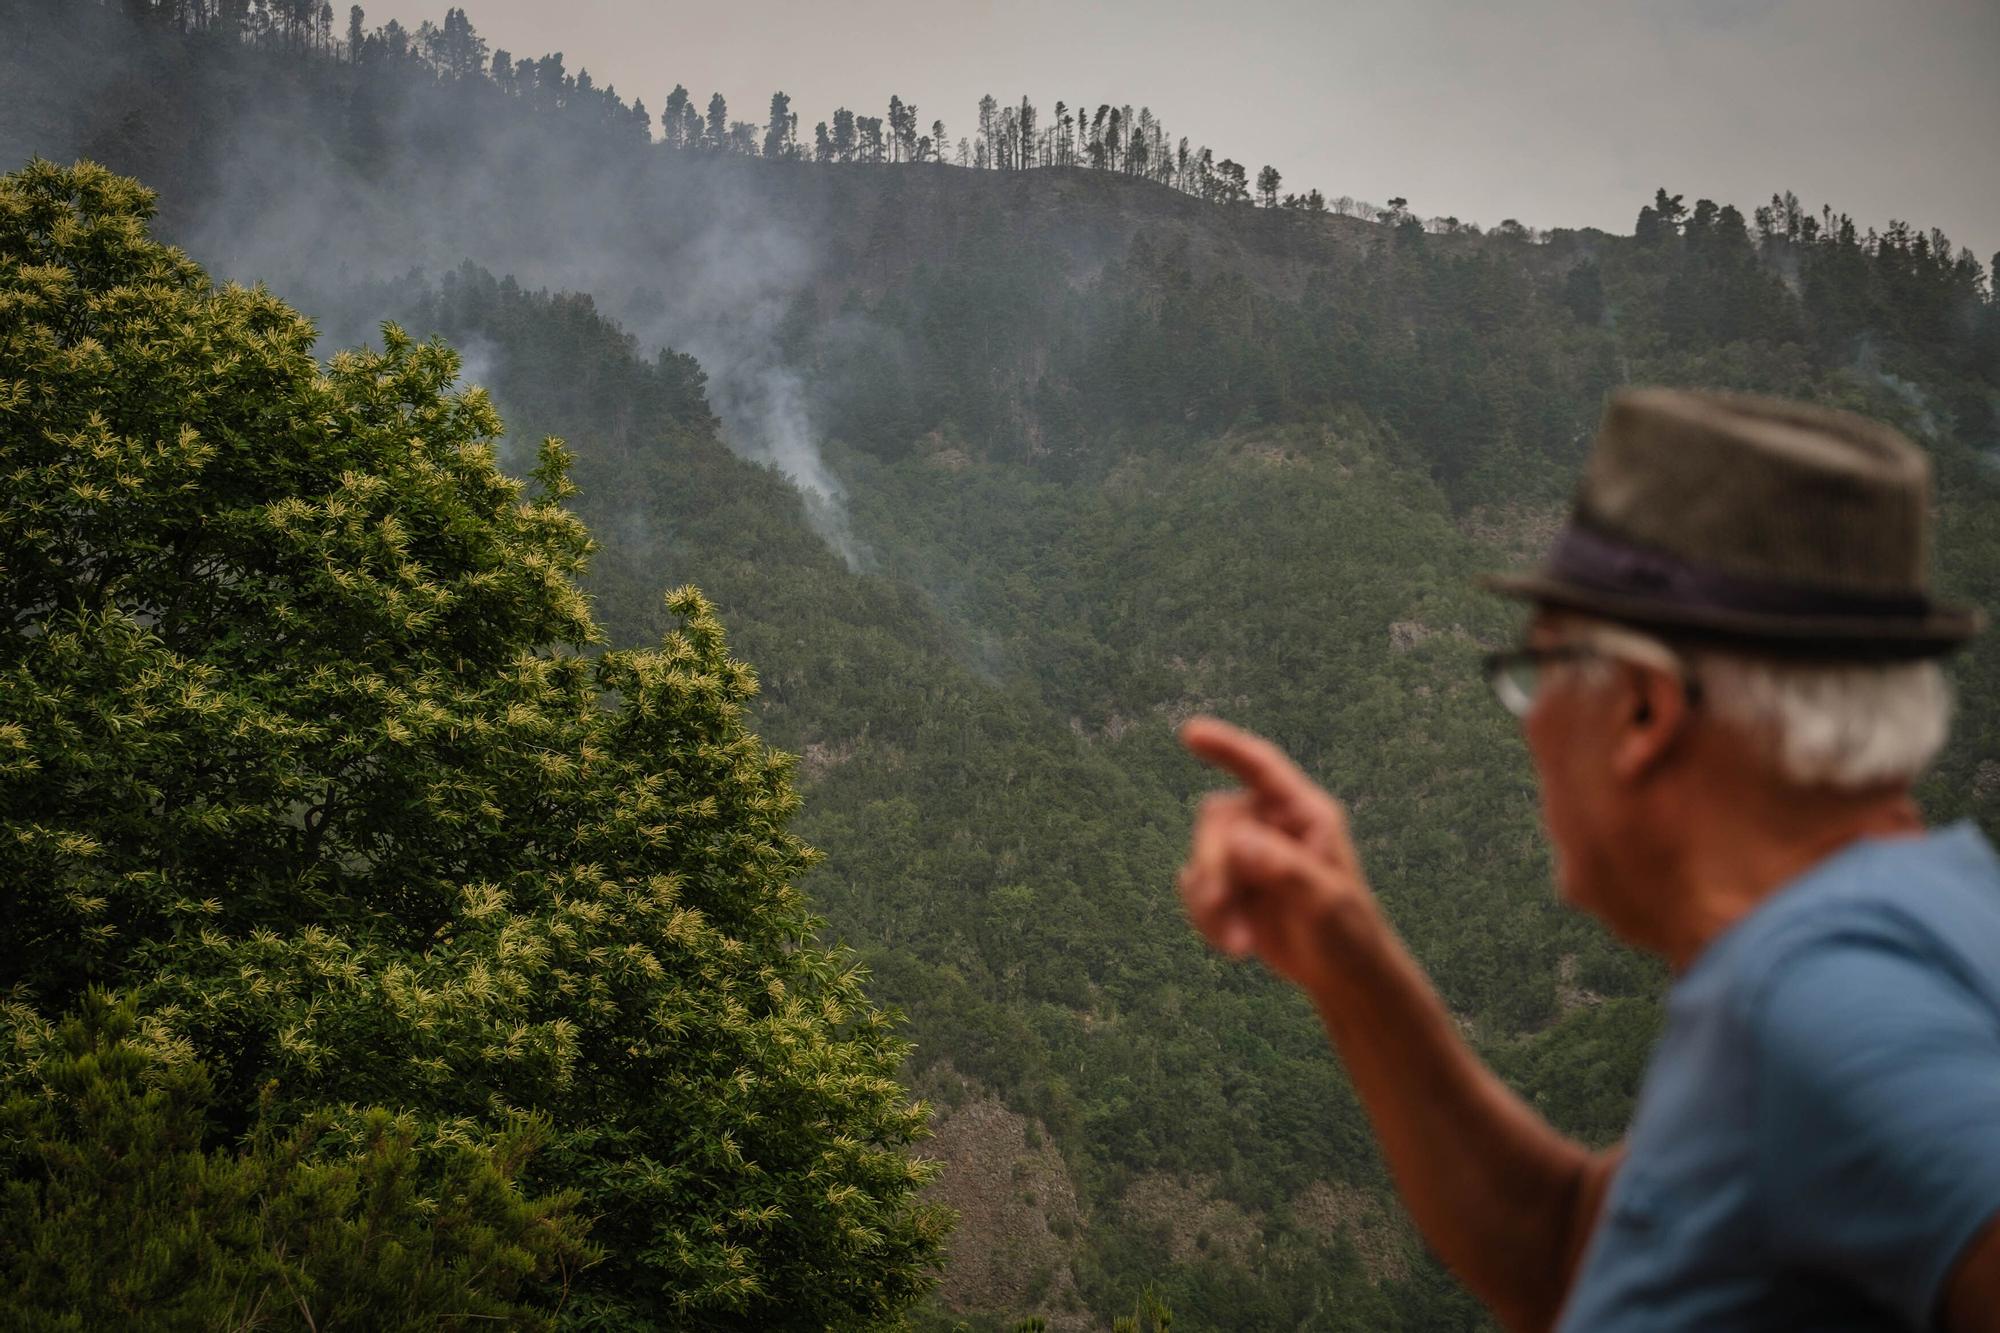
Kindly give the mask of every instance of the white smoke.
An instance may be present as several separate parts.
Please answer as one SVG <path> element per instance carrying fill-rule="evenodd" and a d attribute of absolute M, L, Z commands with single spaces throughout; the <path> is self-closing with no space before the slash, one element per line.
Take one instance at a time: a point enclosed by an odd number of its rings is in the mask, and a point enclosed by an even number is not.
<path fill-rule="evenodd" d="M 873 562 L 851 528 L 846 491 L 829 465 L 804 381 L 782 353 L 780 327 L 794 299 L 815 286 L 824 249 L 807 238 L 828 231 L 823 199 L 795 194 L 781 167 L 644 147 L 605 149 L 599 141 L 563 139 L 561 127 L 529 114 L 466 126 L 454 172 L 420 179 L 392 156 L 365 177 L 310 130 L 313 105 L 302 98 L 296 106 L 273 105 L 256 121 L 235 125 L 218 151 L 229 167 L 197 199 L 176 194 L 178 239 L 213 271 L 301 295 L 316 288 L 351 291 L 370 281 L 389 289 L 438 276 L 467 260 L 527 287 L 590 293 L 601 310 L 632 332 L 646 353 L 667 346 L 694 356 L 708 377 L 710 398 L 732 451 L 782 472 L 799 491 L 811 528 L 854 570 Z M 437 135 L 439 111 L 457 114 L 453 102 L 420 101 L 379 106 L 375 133 L 388 145 Z M 461 384 L 480 384 L 493 374 L 497 348 L 462 342 Z M 344 323 L 324 330 L 328 347 L 369 339 L 375 317 L 348 311 Z"/>
<path fill-rule="evenodd" d="M 744 190 L 740 173 L 717 170 L 698 174 L 702 211 L 699 221 L 678 236 L 673 258 L 674 285 L 647 314 L 610 307 L 650 345 L 674 347 L 695 357 L 709 377 L 710 402 L 723 423 L 724 439 L 737 454 L 777 469 L 800 490 L 809 524 L 853 571 L 873 563 L 869 553 L 852 532 L 845 490 L 827 463 L 804 381 L 784 357 L 780 327 L 796 296 L 813 284 L 817 262 L 813 251 L 792 225 L 772 214 L 770 193 Z M 597 290 L 618 291 L 617 275 L 607 274 Z"/>
<path fill-rule="evenodd" d="M 727 366 L 727 373 L 711 375 L 714 405 L 725 424 L 725 438 L 741 454 L 779 469 L 802 492 L 808 522 L 853 571 L 873 563 L 863 545 L 852 534 L 843 487 L 826 464 L 797 373 L 775 364 L 742 363 L 693 353 L 706 366 Z"/>
<path fill-rule="evenodd" d="M 1874 335 L 1865 331 L 1856 341 L 1851 363 L 1854 370 L 1867 376 L 1902 402 L 1913 413 L 1919 433 L 1929 440 L 1936 441 L 1940 436 L 1940 426 L 1929 395 L 1913 381 L 1882 369 Z"/>
<path fill-rule="evenodd" d="M 454 383 L 454 389 L 489 388 L 493 381 L 500 349 L 491 340 L 481 335 L 471 335 L 457 340 L 453 346 L 459 360 L 459 371 Z"/>

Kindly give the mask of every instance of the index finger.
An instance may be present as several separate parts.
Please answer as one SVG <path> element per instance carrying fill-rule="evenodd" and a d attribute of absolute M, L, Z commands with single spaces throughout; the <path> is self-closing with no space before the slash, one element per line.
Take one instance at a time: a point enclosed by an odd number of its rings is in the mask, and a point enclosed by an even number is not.
<path fill-rule="evenodd" d="M 1290 804 L 1306 800 L 1317 790 L 1309 777 L 1273 742 L 1213 717 L 1197 716 L 1183 723 L 1179 735 L 1184 746 L 1200 760 L 1231 773 L 1252 792 L 1268 800 Z"/>

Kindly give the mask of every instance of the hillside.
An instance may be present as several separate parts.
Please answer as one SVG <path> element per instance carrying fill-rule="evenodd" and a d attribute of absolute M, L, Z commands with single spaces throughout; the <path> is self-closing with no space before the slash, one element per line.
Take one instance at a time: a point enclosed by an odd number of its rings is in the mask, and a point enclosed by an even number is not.
<path fill-rule="evenodd" d="M 800 162 L 666 147 L 413 62 L 368 64 L 150 29 L 92 5 L 42 9 L 1 59 L 0 161 L 90 156 L 159 190 L 162 231 L 221 276 L 269 283 L 320 320 L 322 352 L 375 338 L 384 318 L 452 344 L 508 422 L 503 459 L 524 470 L 541 434 L 567 437 L 596 550 L 589 585 L 615 644 L 652 642 L 673 622 L 660 591 L 698 584 L 759 676 L 757 734 L 798 756 L 806 803 L 793 829 L 827 855 L 803 885 L 916 1041 L 907 1080 L 934 1103 L 940 1197 L 961 1213 L 950 1265 L 924 1322 L 998 1329 L 1035 1314 L 1057 1328 L 1104 1327 L 1153 1285 L 1184 1328 L 1479 1328 L 1483 1319 L 1421 1248 L 1393 1202 L 1353 1094 L 1304 1003 L 1268 977 L 1206 953 L 1183 924 L 1171 885 L 1193 803 L 1210 780 L 1173 746 L 1171 724 L 1206 709 L 1269 733 L 1351 804 L 1364 853 L 1393 916 L 1480 1047 L 1563 1126 L 1600 1142 L 1618 1134 L 1653 1030 L 1662 974 L 1553 902 L 1526 756 L 1474 669 L 1514 622 L 1469 587 L 1475 572 L 1529 558 L 1549 531 L 1606 389 L 1632 381 L 1736 385 L 1844 404 L 1896 420 L 1934 451 L 1943 485 L 1941 580 L 1951 596 L 2000 605 L 2000 313 L 1982 269 L 1907 227 L 1872 239 L 1801 212 L 1753 232 L 1741 213 L 1660 193 L 1635 235 L 1440 231 L 1325 213 L 1219 204 L 1113 171 Z M 2000 650 L 1988 641 L 1957 665 L 1966 722 L 1925 793 L 1930 813 L 2000 827 Z"/>

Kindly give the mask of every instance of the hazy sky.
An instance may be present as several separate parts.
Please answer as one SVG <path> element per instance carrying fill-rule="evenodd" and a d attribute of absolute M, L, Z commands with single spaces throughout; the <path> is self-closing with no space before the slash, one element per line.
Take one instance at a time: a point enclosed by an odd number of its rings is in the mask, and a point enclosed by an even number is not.
<path fill-rule="evenodd" d="M 563 0 L 463 0 L 477 29 L 518 58 L 553 50 L 657 111 L 676 80 L 701 101 L 722 90 L 736 119 L 763 121 L 773 88 L 791 93 L 805 136 L 839 104 L 880 115 L 891 92 L 917 104 L 923 126 L 941 116 L 953 140 L 972 129 L 981 92 L 1018 101 L 1149 105 L 1171 130 L 1256 168 L 1270 161 L 1292 187 L 1379 201 L 1402 194 L 1423 214 L 1450 214 L 1488 225 L 1510 216 L 1536 226 L 1593 225 L 1624 231 L 1656 186 L 1750 209 L 1780 188 L 1878 225 L 1894 217 L 1941 228 L 1989 262 L 2000 241 L 2000 0 L 1369 0 L 1006 0 L 838 0 Z M 444 0 L 368 0 L 368 22 L 442 17 Z"/>

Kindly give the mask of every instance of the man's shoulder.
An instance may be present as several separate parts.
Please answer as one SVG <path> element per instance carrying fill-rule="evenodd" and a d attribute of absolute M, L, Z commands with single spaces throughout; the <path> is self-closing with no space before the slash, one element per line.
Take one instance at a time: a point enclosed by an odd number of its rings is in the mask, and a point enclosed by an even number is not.
<path fill-rule="evenodd" d="M 1935 1308 L 1950 1261 L 2000 1204 L 2000 864 L 1978 831 L 1962 824 L 1926 835 L 1849 846 L 1783 889 L 1709 948 L 1675 984 L 1669 1022 L 1633 1128 L 1634 1153 L 1656 1177 L 1675 1181 L 1685 1229 L 1719 1217 L 1709 1255 L 1724 1266 L 1763 1254 L 1784 1271 L 1821 1274 L 1825 1294 L 1851 1292 L 1919 1327 Z M 1665 1233 L 1654 1229 L 1640 1240 L 1657 1247 Z"/>
<path fill-rule="evenodd" d="M 1738 985 L 1755 1123 L 1752 1159 L 1759 1200 L 1785 1262 L 1844 1278 L 1915 1325 L 1928 1321 L 1954 1257 L 2000 1207 L 2000 877 L 1976 832 L 1864 849 L 1820 895 L 1787 907 L 1801 922 L 1780 934 L 1761 971 Z"/>
<path fill-rule="evenodd" d="M 1974 825 L 1956 824 L 1919 837 L 1868 840 L 1843 849 L 1773 896 L 1724 940 L 1710 982 L 1742 1019 L 1753 1022 L 1779 987 L 1836 988 L 1864 957 L 1883 963 L 1858 970 L 1876 980 L 1906 971 L 1936 972 L 1990 1004 L 2000 1005 L 2000 859 Z"/>

